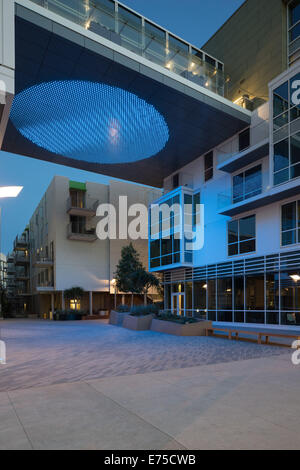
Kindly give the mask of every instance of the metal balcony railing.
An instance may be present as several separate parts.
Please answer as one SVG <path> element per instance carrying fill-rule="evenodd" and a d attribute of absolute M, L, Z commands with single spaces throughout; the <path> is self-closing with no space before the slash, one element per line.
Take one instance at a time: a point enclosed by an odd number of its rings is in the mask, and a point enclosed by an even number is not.
<path fill-rule="evenodd" d="M 225 79 L 223 63 L 208 55 L 203 51 L 184 41 L 160 27 L 145 19 L 141 16 L 120 4 L 109 0 L 32 0 L 33 2 L 66 19 L 81 26 L 85 29 L 103 37 L 165 68 L 186 79 L 222 96 L 226 94 L 229 78 Z"/>
<path fill-rule="evenodd" d="M 72 209 L 80 210 L 85 211 L 89 211 L 95 213 L 96 213 L 97 209 L 99 205 L 99 200 L 90 198 L 85 198 L 84 202 L 79 200 L 77 201 L 73 198 L 69 197 L 67 200 L 67 210 L 68 212 Z"/>

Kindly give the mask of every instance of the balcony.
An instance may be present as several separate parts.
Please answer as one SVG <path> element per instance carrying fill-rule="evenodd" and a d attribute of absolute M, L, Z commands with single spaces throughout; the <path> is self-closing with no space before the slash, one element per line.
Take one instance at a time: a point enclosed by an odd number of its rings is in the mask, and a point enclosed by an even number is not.
<path fill-rule="evenodd" d="M 96 230 L 95 228 L 87 229 L 78 224 L 76 224 L 72 223 L 68 225 L 67 230 L 67 237 L 69 240 L 76 241 L 88 242 L 91 243 L 96 241 L 97 239 Z"/>
<path fill-rule="evenodd" d="M 147 20 L 143 21 L 142 16 L 118 4 L 118 12 L 114 2 L 95 0 L 91 6 L 84 0 L 73 2 L 69 0 L 32 0 L 33 2 L 95 34 L 104 38 L 152 62 L 165 68 L 186 79 L 220 95 L 224 96 L 228 82 L 225 78 L 223 63 L 215 59 L 201 50 L 193 46 Z"/>
<path fill-rule="evenodd" d="M 236 146 L 238 146 L 238 141 L 232 141 L 231 147 L 232 147 L 231 151 L 217 150 L 217 158 L 218 164 L 217 169 L 228 173 L 233 173 L 265 157 L 269 154 L 269 104 L 267 103 L 256 110 L 255 114 L 252 118 L 252 124 L 250 130 L 250 146 L 247 148 L 237 152 Z"/>
<path fill-rule="evenodd" d="M 232 199 L 232 195 L 230 192 L 218 194 L 218 204 L 219 214 L 232 217 L 236 215 L 256 209 L 279 201 L 287 198 L 296 196 L 300 194 L 299 178 L 294 180 L 293 180 L 274 187 L 269 186 L 264 189 L 260 194 L 237 203 L 233 203 Z"/>
<path fill-rule="evenodd" d="M 14 254 L 9 254 L 7 258 L 7 263 L 10 264 L 14 264 L 15 258 Z"/>
<path fill-rule="evenodd" d="M 30 258 L 28 253 L 17 253 L 15 256 L 15 264 L 16 266 L 20 266 L 25 265 L 30 263 Z"/>
<path fill-rule="evenodd" d="M 269 138 L 268 138 L 255 145 L 251 146 L 245 150 L 234 154 L 230 154 L 218 153 L 218 163 L 217 169 L 228 173 L 233 173 L 261 159 L 269 154 Z"/>
<path fill-rule="evenodd" d="M 39 282 L 36 286 L 36 291 L 39 292 L 45 292 L 43 293 L 51 292 L 49 293 L 54 292 L 55 288 L 54 287 L 54 282 L 52 281 L 45 281 L 43 282 Z"/>
<path fill-rule="evenodd" d="M 29 281 L 30 278 L 28 273 L 24 272 L 16 272 L 15 276 L 15 280 L 18 282 L 25 281 L 23 282 Z"/>
<path fill-rule="evenodd" d="M 91 217 L 95 217 L 96 215 L 97 208 L 99 205 L 99 201 L 95 199 L 86 199 L 83 203 L 82 201 L 77 203 L 76 204 L 72 198 L 68 198 L 67 203 L 67 213 L 71 216 Z"/>
<path fill-rule="evenodd" d="M 7 269 L 7 275 L 15 275 L 15 268 L 14 264 L 8 264 Z"/>
<path fill-rule="evenodd" d="M 40 255 L 36 255 L 33 259 L 32 266 L 36 268 L 49 268 L 53 267 L 54 263 L 53 259 L 51 259 L 48 257 L 44 257 Z"/>
<path fill-rule="evenodd" d="M 14 250 L 17 251 L 24 251 L 28 250 L 29 246 L 29 242 L 27 236 L 22 236 L 20 237 L 16 237 L 15 241 L 14 242 Z"/>

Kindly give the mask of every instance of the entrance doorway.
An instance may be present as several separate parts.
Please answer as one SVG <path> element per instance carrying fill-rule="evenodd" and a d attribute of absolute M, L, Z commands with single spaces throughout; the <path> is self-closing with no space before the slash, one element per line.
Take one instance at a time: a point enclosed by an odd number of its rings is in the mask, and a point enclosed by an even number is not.
<path fill-rule="evenodd" d="M 178 316 L 185 316 L 185 294 L 183 293 L 176 293 L 172 295 L 172 313 Z"/>

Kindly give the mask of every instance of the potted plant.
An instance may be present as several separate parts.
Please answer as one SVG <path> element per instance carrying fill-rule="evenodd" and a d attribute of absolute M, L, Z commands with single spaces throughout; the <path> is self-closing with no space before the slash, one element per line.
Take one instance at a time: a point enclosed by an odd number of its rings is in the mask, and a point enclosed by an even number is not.
<path fill-rule="evenodd" d="M 206 336 L 206 329 L 212 327 L 212 321 L 201 320 L 194 318 L 173 315 L 173 314 L 167 311 L 162 311 L 154 318 L 151 324 L 151 330 L 153 331 L 179 336 Z"/>
<path fill-rule="evenodd" d="M 142 331 L 149 330 L 151 326 L 152 320 L 154 315 L 158 313 L 158 309 L 155 305 L 137 306 L 132 308 L 130 314 L 124 318 L 123 326 L 128 329 L 131 329 L 137 331 Z"/>
<path fill-rule="evenodd" d="M 109 323 L 112 325 L 121 326 L 123 325 L 124 317 L 130 313 L 130 307 L 126 305 L 119 305 L 116 310 L 112 310 L 110 314 L 110 316 Z"/>

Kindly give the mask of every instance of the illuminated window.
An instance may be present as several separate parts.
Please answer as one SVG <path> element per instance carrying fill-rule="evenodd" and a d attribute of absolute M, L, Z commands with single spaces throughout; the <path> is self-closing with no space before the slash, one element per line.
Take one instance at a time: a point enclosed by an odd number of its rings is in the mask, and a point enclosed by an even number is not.
<path fill-rule="evenodd" d="M 70 300 L 70 309 L 73 310 L 80 310 L 81 306 L 81 304 L 80 300 L 76 301 L 78 300 Z"/>

